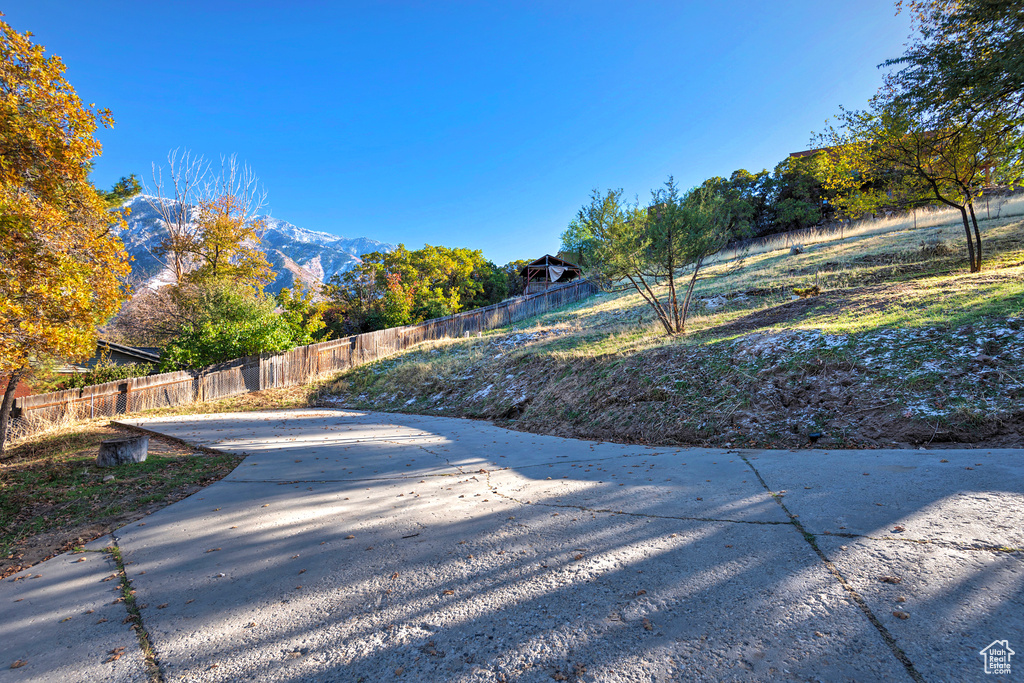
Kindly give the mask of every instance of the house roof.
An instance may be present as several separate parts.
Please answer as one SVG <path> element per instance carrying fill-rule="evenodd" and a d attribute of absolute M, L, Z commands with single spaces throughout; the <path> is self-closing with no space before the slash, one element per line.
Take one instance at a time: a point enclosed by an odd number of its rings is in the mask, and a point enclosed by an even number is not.
<path fill-rule="evenodd" d="M 109 351 L 114 351 L 127 356 L 138 358 L 140 362 L 157 363 L 160 361 L 159 349 L 149 348 L 146 349 L 121 345 L 105 340 L 98 340 L 97 344 L 98 348 L 104 348 Z"/>
<path fill-rule="evenodd" d="M 96 351 L 92 357 L 78 362 L 61 364 L 53 369 L 60 374 L 88 373 L 101 357 L 117 357 L 120 362 L 117 364 L 132 363 L 146 363 L 157 364 L 160 360 L 160 348 L 145 348 L 131 347 L 101 339 L 97 341 Z"/>

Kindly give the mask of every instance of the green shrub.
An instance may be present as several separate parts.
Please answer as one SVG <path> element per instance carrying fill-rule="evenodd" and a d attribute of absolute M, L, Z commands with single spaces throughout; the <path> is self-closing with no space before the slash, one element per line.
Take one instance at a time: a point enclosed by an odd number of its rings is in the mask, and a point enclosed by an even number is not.
<path fill-rule="evenodd" d="M 57 391 L 75 388 L 80 388 L 113 381 L 149 375 L 154 372 L 154 365 L 149 363 L 134 363 L 122 365 L 117 365 L 104 355 L 89 372 L 75 374 L 60 378 L 52 384 L 48 384 L 48 390 Z"/>
<path fill-rule="evenodd" d="M 296 347 L 296 331 L 286 318 L 276 313 L 276 300 L 248 288 L 217 287 L 205 292 L 199 303 L 196 320 L 182 325 L 177 336 L 164 348 L 159 369 L 164 372 L 189 368 L 195 369 L 249 355 L 264 353 L 277 353 Z"/>

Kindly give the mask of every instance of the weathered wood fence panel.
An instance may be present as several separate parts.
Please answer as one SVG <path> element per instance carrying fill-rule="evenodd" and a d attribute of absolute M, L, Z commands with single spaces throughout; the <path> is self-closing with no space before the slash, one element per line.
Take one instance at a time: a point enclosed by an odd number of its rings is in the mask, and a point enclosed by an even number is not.
<path fill-rule="evenodd" d="M 40 431 L 60 421 L 112 416 L 155 408 L 179 406 L 201 401 L 209 401 L 263 389 L 301 385 L 319 376 L 348 369 L 392 355 L 427 340 L 462 337 L 505 326 L 591 296 L 598 288 L 590 281 L 582 280 L 535 294 L 409 326 L 386 329 L 300 347 L 283 353 L 243 357 L 197 371 L 177 371 L 15 399 L 10 439 Z"/>

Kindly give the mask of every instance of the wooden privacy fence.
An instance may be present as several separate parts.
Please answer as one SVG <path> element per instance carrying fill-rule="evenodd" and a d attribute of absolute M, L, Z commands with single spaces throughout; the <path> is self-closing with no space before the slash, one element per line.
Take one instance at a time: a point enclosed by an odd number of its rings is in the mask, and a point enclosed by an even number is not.
<path fill-rule="evenodd" d="M 62 421 L 131 413 L 154 408 L 179 406 L 222 398 L 263 389 L 304 384 L 319 376 L 344 370 L 388 356 L 424 341 L 465 336 L 508 325 L 591 296 L 599 288 L 589 280 L 580 280 L 535 294 L 413 325 L 382 330 L 304 346 L 283 353 L 248 356 L 196 371 L 179 371 L 110 382 L 103 384 L 15 399 L 9 438 L 24 436 Z"/>

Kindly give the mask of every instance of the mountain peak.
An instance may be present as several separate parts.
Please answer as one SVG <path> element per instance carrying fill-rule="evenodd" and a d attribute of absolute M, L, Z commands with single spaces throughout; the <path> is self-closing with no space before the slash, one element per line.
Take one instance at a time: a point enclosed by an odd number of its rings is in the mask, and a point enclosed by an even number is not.
<path fill-rule="evenodd" d="M 394 245 L 363 237 L 347 238 L 296 226 L 284 220 L 265 215 L 260 217 L 266 222 L 266 229 L 260 244 L 277 275 L 276 279 L 266 290 L 274 294 L 286 287 L 293 287 L 300 281 L 310 286 L 317 287 L 335 275 L 346 272 L 361 262 L 361 257 L 372 252 L 387 252 L 395 249 Z M 168 233 L 154 205 L 162 201 L 155 196 L 140 194 L 126 201 L 122 206 L 130 209 L 126 229 L 120 234 L 126 249 L 133 258 L 132 274 L 150 286 L 157 286 L 165 281 L 167 275 L 162 273 L 163 267 L 152 253 Z M 176 201 L 164 199 L 164 204 Z"/>

